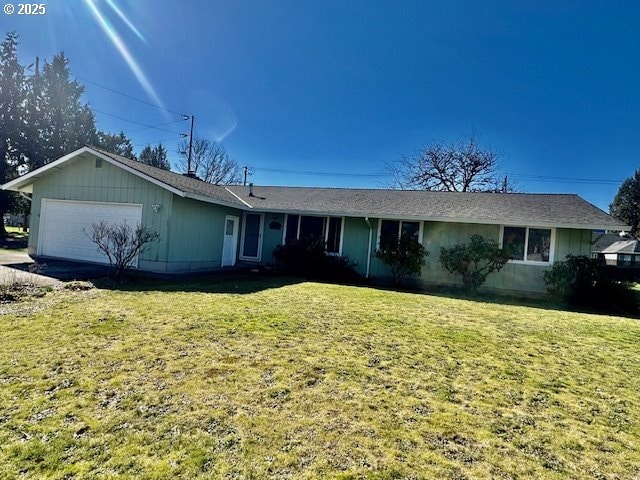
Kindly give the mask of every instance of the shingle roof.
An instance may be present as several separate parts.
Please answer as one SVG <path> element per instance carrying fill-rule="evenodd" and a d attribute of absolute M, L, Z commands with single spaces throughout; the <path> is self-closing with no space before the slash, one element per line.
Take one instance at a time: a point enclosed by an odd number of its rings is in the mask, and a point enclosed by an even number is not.
<path fill-rule="evenodd" d="M 592 250 L 595 253 L 615 253 L 636 254 L 640 254 L 640 240 L 628 237 L 622 238 L 617 234 L 601 234 L 595 239 Z"/>
<path fill-rule="evenodd" d="M 582 228 L 624 229 L 625 225 L 575 194 L 517 194 L 438 192 L 371 189 L 310 188 L 302 187 L 268 187 L 256 186 L 253 190 L 254 196 L 250 198 L 248 187 L 234 186 L 229 187 L 235 194 L 252 205 L 256 210 L 273 211 L 289 211 L 375 217 L 410 218 L 433 220 L 522 225 L 559 226 Z"/>
<path fill-rule="evenodd" d="M 4 188 L 19 190 L 49 168 L 86 153 L 101 155 L 183 195 L 200 200 L 232 206 L 245 210 L 362 217 L 414 219 L 456 222 L 565 227 L 570 228 L 628 230 L 626 225 L 576 195 L 570 194 L 510 194 L 439 192 L 366 189 L 258 186 L 253 188 L 253 197 L 249 193 L 249 186 L 218 186 L 144 164 L 94 147 L 88 146 L 6 184 Z"/>

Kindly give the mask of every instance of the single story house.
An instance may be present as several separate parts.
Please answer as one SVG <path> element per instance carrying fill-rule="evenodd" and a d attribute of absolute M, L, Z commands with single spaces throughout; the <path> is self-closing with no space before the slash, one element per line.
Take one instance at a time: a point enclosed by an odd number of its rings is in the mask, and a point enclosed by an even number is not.
<path fill-rule="evenodd" d="M 592 256 L 596 258 L 602 258 L 607 265 L 622 267 L 640 267 L 640 241 L 630 236 L 623 233 L 619 234 L 606 233 L 602 233 L 595 238 L 592 250 Z"/>
<path fill-rule="evenodd" d="M 136 267 L 144 271 L 170 273 L 213 270 L 233 266 L 238 262 L 272 263 L 274 248 L 295 238 L 314 236 L 325 239 L 327 253 L 348 256 L 362 276 L 376 278 L 388 276 L 390 271 L 374 255 L 381 235 L 408 233 L 418 239 L 430 253 L 422 272 L 421 282 L 447 284 L 457 283 L 458 279 L 441 268 L 439 261 L 440 248 L 468 242 L 471 235 L 478 234 L 509 245 L 517 257 L 488 279 L 487 288 L 544 293 L 543 273 L 554 261 L 561 260 L 568 254 L 591 255 L 592 229 L 627 229 L 625 225 L 576 195 L 465 193 L 368 189 L 238 186 L 217 186 L 192 178 L 146 165 L 93 147 L 87 146 L 3 185 L 3 189 L 29 193 L 33 196 L 30 220 L 29 254 L 34 257 L 48 257 L 100 263 L 107 261 L 87 236 L 92 224 L 99 221 L 140 223 L 159 232 L 159 239 L 137 259 Z"/>

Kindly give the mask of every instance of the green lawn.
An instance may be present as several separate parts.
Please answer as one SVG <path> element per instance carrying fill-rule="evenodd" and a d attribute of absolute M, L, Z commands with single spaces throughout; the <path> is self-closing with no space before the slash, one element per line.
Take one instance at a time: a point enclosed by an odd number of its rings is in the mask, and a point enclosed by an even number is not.
<path fill-rule="evenodd" d="M 9 226 L 5 225 L 5 229 L 7 232 L 16 236 L 22 236 L 27 237 L 28 235 L 28 229 L 26 233 L 22 227 Z"/>
<path fill-rule="evenodd" d="M 208 284 L 190 283 L 172 288 L 154 282 L 139 291 L 53 292 L 35 302 L 0 306 L 0 478 L 228 478 L 232 479 L 288 478 L 439 478 L 578 478 L 629 479 L 640 477 L 640 323 L 635 320 L 374 289 L 272 280 L 227 279 Z"/>

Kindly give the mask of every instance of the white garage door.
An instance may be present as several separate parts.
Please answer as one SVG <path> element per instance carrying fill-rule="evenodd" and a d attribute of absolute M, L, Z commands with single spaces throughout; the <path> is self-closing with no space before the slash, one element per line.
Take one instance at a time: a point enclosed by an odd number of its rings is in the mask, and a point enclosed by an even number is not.
<path fill-rule="evenodd" d="M 88 238 L 92 231 L 92 224 L 102 221 L 112 224 L 121 224 L 125 222 L 134 227 L 142 221 L 142 205 L 132 204 L 67 201 L 43 199 L 40 217 L 40 223 L 38 247 L 38 254 L 44 256 L 100 263 L 108 263 L 106 256 L 97 250 L 96 245 Z"/>

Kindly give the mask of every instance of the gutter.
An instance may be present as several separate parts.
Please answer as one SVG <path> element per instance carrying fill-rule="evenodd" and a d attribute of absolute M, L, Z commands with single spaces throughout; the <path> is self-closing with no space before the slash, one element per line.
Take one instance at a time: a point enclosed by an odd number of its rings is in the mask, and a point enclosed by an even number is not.
<path fill-rule="evenodd" d="M 366 273 L 365 278 L 369 279 L 370 271 L 371 254 L 372 234 L 372 226 L 370 222 L 369 217 L 368 216 L 364 218 L 364 219 L 369 229 L 367 258 L 366 271 Z"/>

